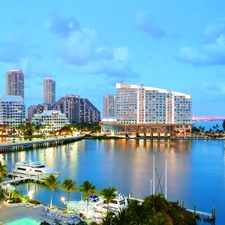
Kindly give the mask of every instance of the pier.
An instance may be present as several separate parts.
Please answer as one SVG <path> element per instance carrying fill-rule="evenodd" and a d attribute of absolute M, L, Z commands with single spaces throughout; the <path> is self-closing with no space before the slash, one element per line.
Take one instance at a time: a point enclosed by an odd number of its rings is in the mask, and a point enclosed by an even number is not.
<path fill-rule="evenodd" d="M 55 146 L 69 143 L 73 142 L 78 141 L 84 138 L 84 135 L 80 135 L 82 136 L 76 136 L 60 137 L 56 137 L 47 139 L 40 139 L 17 141 L 13 140 L 12 144 L 8 142 L 4 143 L 0 143 L 0 152 L 6 152 L 15 150 L 26 149 L 31 149 L 39 147 L 44 147 Z"/>
<path fill-rule="evenodd" d="M 215 212 L 216 210 L 214 205 L 211 212 L 212 213 L 197 210 L 195 205 L 194 208 L 195 209 L 188 209 L 186 208 L 187 211 L 191 212 L 197 217 L 201 220 L 201 224 L 204 224 L 204 222 L 202 221 L 206 220 L 214 222 L 215 220 L 216 212 Z M 184 201 L 182 200 L 180 205 L 184 208 Z"/>

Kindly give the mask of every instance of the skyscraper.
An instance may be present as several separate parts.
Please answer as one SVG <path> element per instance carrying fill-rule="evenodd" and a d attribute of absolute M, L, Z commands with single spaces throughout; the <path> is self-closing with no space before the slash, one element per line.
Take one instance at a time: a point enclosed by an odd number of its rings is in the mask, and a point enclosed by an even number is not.
<path fill-rule="evenodd" d="M 23 75 L 22 70 L 11 70 L 7 72 L 6 77 L 6 95 L 12 95 L 21 96 L 24 100 L 24 73 Z"/>
<path fill-rule="evenodd" d="M 107 94 L 109 95 L 104 95 L 103 98 L 103 116 L 114 116 L 115 114 L 115 107 L 114 109 L 115 103 L 115 96 L 111 94 Z"/>
<path fill-rule="evenodd" d="M 44 103 L 53 104 L 55 103 L 55 81 L 50 78 L 45 78 L 44 81 Z"/>

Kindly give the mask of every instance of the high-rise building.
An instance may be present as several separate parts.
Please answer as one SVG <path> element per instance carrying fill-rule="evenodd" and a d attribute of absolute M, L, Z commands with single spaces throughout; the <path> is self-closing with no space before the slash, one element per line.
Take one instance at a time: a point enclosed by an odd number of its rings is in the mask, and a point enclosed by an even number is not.
<path fill-rule="evenodd" d="M 116 83 L 116 115 L 118 123 L 129 124 L 143 124 L 147 123 L 168 124 L 180 124 L 178 123 L 191 124 L 192 122 L 192 103 L 191 96 L 186 94 L 167 90 L 158 88 L 149 87 L 141 85 L 131 84 L 126 84 Z"/>
<path fill-rule="evenodd" d="M 137 135 L 140 133 L 149 134 L 152 136 L 157 135 L 157 136 L 170 134 L 172 137 L 176 133 L 184 136 L 190 134 L 192 123 L 192 99 L 190 95 L 173 91 L 141 85 L 126 83 L 116 83 L 115 112 L 116 120 L 112 120 L 105 118 L 100 123 L 102 132 L 109 132 L 125 134 L 134 133 Z"/>
<path fill-rule="evenodd" d="M 6 77 L 6 95 L 16 95 L 21 96 L 24 100 L 24 75 L 22 71 L 23 70 L 11 70 L 7 72 Z"/>
<path fill-rule="evenodd" d="M 103 98 L 103 116 L 114 116 L 115 114 L 115 96 L 111 94 L 107 94 L 109 95 L 104 95 Z"/>
<path fill-rule="evenodd" d="M 71 94 L 64 97 L 60 98 L 57 102 L 53 104 L 53 109 L 55 110 L 59 110 L 66 115 L 66 116 L 71 124 L 80 123 L 92 123 L 99 122 L 100 120 L 100 113 L 99 111 L 88 99 L 82 98 L 81 99 L 79 95 L 73 95 Z"/>
<path fill-rule="evenodd" d="M 0 124 L 5 125 L 14 126 L 12 125 L 18 126 L 16 125 L 24 124 L 26 121 L 26 108 L 24 104 L 23 100 L 21 96 L 10 95 L 6 95 L 4 96 L 0 96 Z"/>
<path fill-rule="evenodd" d="M 53 104 L 55 103 L 55 81 L 50 78 L 45 78 L 44 81 L 44 103 Z"/>

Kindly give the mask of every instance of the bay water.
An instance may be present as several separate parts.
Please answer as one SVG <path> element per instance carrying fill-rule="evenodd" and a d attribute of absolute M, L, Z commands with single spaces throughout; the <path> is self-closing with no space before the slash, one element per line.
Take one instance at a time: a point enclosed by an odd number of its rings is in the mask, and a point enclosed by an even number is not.
<path fill-rule="evenodd" d="M 225 224 L 225 219 L 224 215 L 225 209 L 225 140 L 219 140 L 136 140 L 132 139 L 110 140 L 91 140 L 86 139 L 70 144 L 47 148 L 5 153 L 0 153 L 0 160 L 7 165 L 8 171 L 11 172 L 14 165 L 17 161 L 24 161 L 28 159 L 39 161 L 47 166 L 61 172 L 58 180 L 62 182 L 65 178 L 70 178 L 77 182 L 77 186 L 87 180 L 97 186 L 99 191 L 103 188 L 114 187 L 120 192 L 126 196 L 133 191 L 135 198 L 143 198 L 152 193 L 153 183 L 153 154 L 155 158 L 156 170 L 156 193 L 160 192 L 165 193 L 165 166 L 167 161 L 168 184 L 167 193 L 168 191 L 167 199 L 173 201 L 183 201 L 186 208 L 193 209 L 195 205 L 199 211 L 211 212 L 214 205 L 216 208 L 216 224 L 221 225 Z M 39 200 L 48 205 L 50 201 L 50 190 L 46 187 L 32 183 L 22 184 L 16 187 L 22 194 L 26 194 L 30 191 L 34 192 L 34 198 Z M 61 197 L 67 198 L 67 192 L 60 190 L 53 191 L 53 204 L 64 208 Z M 76 192 L 71 192 L 71 200 L 77 200 L 81 199 L 81 194 Z"/>

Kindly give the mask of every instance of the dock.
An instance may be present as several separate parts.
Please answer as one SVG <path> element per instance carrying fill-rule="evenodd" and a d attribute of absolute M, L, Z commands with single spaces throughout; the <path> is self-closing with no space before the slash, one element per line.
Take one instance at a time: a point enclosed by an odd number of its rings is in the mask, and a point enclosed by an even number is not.
<path fill-rule="evenodd" d="M 44 180 L 43 179 L 39 179 L 35 177 L 24 177 L 26 176 L 22 177 L 21 176 L 19 177 L 15 177 L 15 175 L 12 176 L 16 178 L 15 179 L 7 180 L 3 182 L 3 185 L 11 184 L 15 184 L 23 182 L 27 182 L 31 181 L 33 182 L 44 183 Z M 11 174 L 10 175 L 11 177 Z"/>

